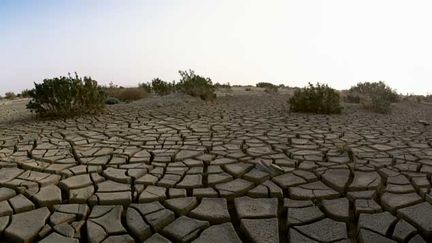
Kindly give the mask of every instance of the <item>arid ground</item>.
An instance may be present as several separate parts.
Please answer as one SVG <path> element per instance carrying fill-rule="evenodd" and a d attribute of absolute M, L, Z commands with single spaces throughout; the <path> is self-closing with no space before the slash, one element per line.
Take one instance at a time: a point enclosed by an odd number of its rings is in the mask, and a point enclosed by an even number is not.
<path fill-rule="evenodd" d="M 284 242 L 432 242 L 432 200 L 431 185 L 432 163 L 432 126 L 420 123 L 419 120 L 432 121 L 432 105 L 402 102 L 394 106 L 392 114 L 385 115 L 368 112 L 355 105 L 346 106 L 342 115 L 309 115 L 289 112 L 286 93 L 268 94 L 259 91 L 234 92 L 219 97 L 213 104 L 180 95 L 150 98 L 128 104 L 109 106 L 109 113 L 98 116 L 64 120 L 37 120 L 25 110 L 25 100 L 11 101 L 0 105 L 0 242 L 112 242 Z"/>

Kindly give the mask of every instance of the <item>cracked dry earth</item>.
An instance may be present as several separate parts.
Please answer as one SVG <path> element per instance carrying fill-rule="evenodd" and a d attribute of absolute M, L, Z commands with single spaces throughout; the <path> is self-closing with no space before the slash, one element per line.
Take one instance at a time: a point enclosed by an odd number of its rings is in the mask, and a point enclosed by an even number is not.
<path fill-rule="evenodd" d="M 392 115 L 378 115 L 362 111 L 357 107 L 348 107 L 343 115 L 317 115 L 291 114 L 286 111 L 286 96 L 248 96 L 221 97 L 215 104 L 187 102 L 161 106 L 139 102 L 111 107 L 111 114 L 63 121 L 27 121 L 0 124 L 0 242 L 208 242 L 430 242 L 432 238 L 432 194 L 431 190 L 432 158 L 432 132 L 430 127 L 417 123 L 418 118 L 431 117 L 431 107 L 417 104 L 398 104 Z"/>

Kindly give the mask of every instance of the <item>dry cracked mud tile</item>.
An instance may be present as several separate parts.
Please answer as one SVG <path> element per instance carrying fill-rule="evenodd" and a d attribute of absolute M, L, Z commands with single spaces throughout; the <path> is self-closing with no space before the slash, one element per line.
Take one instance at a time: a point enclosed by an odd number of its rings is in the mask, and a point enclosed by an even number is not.
<path fill-rule="evenodd" d="M 362 229 L 362 228 L 374 231 L 384 236 L 387 234 L 390 228 L 397 220 L 397 218 L 387 211 L 385 212 L 373 214 L 360 214 L 358 222 L 358 230 Z"/>
<path fill-rule="evenodd" d="M 230 221 L 230 215 L 228 209 L 227 202 L 225 198 L 202 198 L 200 203 L 194 210 L 190 211 L 189 216 L 198 219 L 208 221 L 213 224 L 218 224 L 228 222 Z"/>
<path fill-rule="evenodd" d="M 167 226 L 163 228 L 162 233 L 166 235 L 166 236 L 174 241 L 181 242 L 189 242 L 197 238 L 201 230 L 209 227 L 211 225 L 206 221 L 198 220 L 190 218 L 186 216 L 181 216 Z"/>
<path fill-rule="evenodd" d="M 179 197 L 181 198 L 176 198 L 168 199 L 164 201 L 164 205 L 168 208 L 174 211 L 176 214 L 181 215 L 185 215 L 187 214 L 194 208 L 198 205 L 198 200 L 194 197 Z"/>
<path fill-rule="evenodd" d="M 239 178 L 232 181 L 227 182 L 215 185 L 215 189 L 218 191 L 220 196 L 223 197 L 228 198 L 232 198 L 240 196 L 246 194 L 254 185 L 253 183 Z"/>
<path fill-rule="evenodd" d="M 298 226 L 294 226 L 293 228 L 309 238 L 321 242 L 328 242 L 341 241 L 348 240 L 348 236 L 346 226 L 346 224 L 341 222 L 336 221 L 326 218 L 319 221 L 310 224 Z"/>
<path fill-rule="evenodd" d="M 240 226 L 241 230 L 246 237 L 248 241 L 258 243 L 264 242 L 273 243 L 279 243 L 279 224 L 277 218 L 271 218 L 267 219 L 240 219 Z"/>
<path fill-rule="evenodd" d="M 410 206 L 418 203 L 422 201 L 422 199 L 416 192 L 410 193 L 399 194 L 395 193 L 385 192 L 381 197 L 381 203 L 384 209 L 385 209 L 394 213 L 395 213 L 397 209 L 404 207 Z"/>
<path fill-rule="evenodd" d="M 349 186 L 348 189 L 353 191 L 357 191 L 364 190 L 364 191 L 369 190 L 375 190 L 381 186 L 381 178 L 378 173 L 374 172 L 364 172 L 356 171 L 354 174 L 354 178 L 352 182 Z"/>
<path fill-rule="evenodd" d="M 20 242 L 30 242 L 36 239 L 38 236 L 39 231 L 41 231 L 44 226 L 46 221 L 50 215 L 50 211 L 45 207 L 41 208 L 22 213 L 14 214 L 16 215 L 11 216 L 11 222 L 4 231 L 4 235 L 6 240 L 13 242 L 15 241 Z"/>
<path fill-rule="evenodd" d="M 314 205 L 310 205 L 312 206 L 298 207 L 288 207 L 287 212 L 287 228 L 293 226 L 298 225 L 302 225 L 316 221 L 325 217 L 324 213 L 316 206 Z"/>
<path fill-rule="evenodd" d="M 323 182 L 324 182 L 329 185 L 334 189 L 339 192 L 344 192 L 345 189 L 349 181 L 350 177 L 350 170 L 348 169 L 328 169 L 321 175 L 322 177 Z"/>
<path fill-rule="evenodd" d="M 396 243 L 397 241 L 391 239 L 379 234 L 369 230 L 365 229 L 360 229 L 360 230 L 358 234 L 358 241 L 361 243 L 384 243 Z"/>
<path fill-rule="evenodd" d="M 196 243 L 222 243 L 220 242 L 229 243 L 240 243 L 242 242 L 231 223 L 222 223 L 224 224 L 220 224 L 211 226 L 203 231 L 198 238 L 191 242 Z"/>
<path fill-rule="evenodd" d="M 98 206 L 94 206 L 90 214 L 86 223 L 87 234 L 87 238 L 89 242 L 102 242 L 109 237 L 113 235 L 126 234 L 127 232 L 121 221 L 121 215 L 123 210 L 121 206 Z"/>
<path fill-rule="evenodd" d="M 251 198 L 246 196 L 244 197 L 234 198 L 234 203 L 237 214 L 240 219 L 245 218 L 264 218 L 277 217 L 278 205 L 278 200 L 275 198 Z"/>
<path fill-rule="evenodd" d="M 418 204 L 408 207 L 397 210 L 397 216 L 405 220 L 416 227 L 422 234 L 426 240 L 432 240 L 432 225 L 429 223 L 432 222 L 432 205 L 427 202 L 423 202 Z"/>
<path fill-rule="evenodd" d="M 413 226 L 404 220 L 402 219 L 398 221 L 393 231 L 392 237 L 398 241 L 402 242 L 408 239 L 408 237 L 416 233 L 417 233 L 417 229 Z"/>
<path fill-rule="evenodd" d="M 349 220 L 349 212 L 350 208 L 348 199 L 344 198 L 339 198 L 337 199 L 324 200 L 320 203 L 322 204 L 323 211 L 331 218 L 336 220 L 348 222 Z"/>
<path fill-rule="evenodd" d="M 340 193 L 330 188 L 320 181 L 316 181 L 318 182 L 314 182 L 293 187 L 290 187 L 288 190 L 291 197 L 297 199 L 329 199 L 336 198 L 340 196 Z"/>

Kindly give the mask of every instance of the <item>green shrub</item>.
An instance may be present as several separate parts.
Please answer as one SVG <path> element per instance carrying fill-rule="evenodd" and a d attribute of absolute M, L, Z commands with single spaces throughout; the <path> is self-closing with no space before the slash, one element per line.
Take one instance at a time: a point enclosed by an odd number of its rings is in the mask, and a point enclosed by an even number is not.
<path fill-rule="evenodd" d="M 151 83 L 151 87 L 152 91 L 158 95 L 162 95 L 161 96 L 170 94 L 171 93 L 174 91 L 174 84 L 169 83 L 162 80 L 158 78 L 154 78 Z"/>
<path fill-rule="evenodd" d="M 39 84 L 35 83 L 35 88 L 29 93 L 32 100 L 27 104 L 27 108 L 41 116 L 45 117 L 50 116 L 65 117 L 69 117 L 86 114 L 96 114 L 103 111 L 105 98 L 106 96 L 100 86 L 98 86 L 97 81 L 93 80 L 89 77 L 80 78 L 75 72 L 75 77 L 70 76 L 43 80 L 43 83 Z"/>
<path fill-rule="evenodd" d="M 274 84 L 266 82 L 258 82 L 256 85 L 256 87 L 261 88 L 265 88 L 275 86 Z"/>
<path fill-rule="evenodd" d="M 356 103 L 356 104 L 360 103 L 360 97 L 358 95 L 346 94 L 348 95 L 344 96 L 344 101 L 348 103 Z"/>
<path fill-rule="evenodd" d="M 6 92 L 5 95 L 5 97 L 3 98 L 11 100 L 16 98 L 17 97 L 15 93 L 13 92 Z"/>
<path fill-rule="evenodd" d="M 145 97 L 147 93 L 144 89 L 136 87 L 134 88 L 126 88 L 120 87 L 116 88 L 110 87 L 112 88 L 107 88 L 105 91 L 108 96 L 111 97 L 119 99 L 120 101 L 129 102 L 137 100 L 139 100 Z"/>
<path fill-rule="evenodd" d="M 399 101 L 399 95 L 382 81 L 377 82 L 369 82 L 359 83 L 355 86 L 351 87 L 348 95 L 354 98 L 359 101 L 358 103 L 362 104 L 363 107 L 369 110 L 380 113 L 386 113 L 390 112 L 391 108 L 391 104 Z"/>
<path fill-rule="evenodd" d="M 231 86 L 230 83 L 223 84 L 217 83 L 213 85 L 215 86 L 214 87 L 217 89 L 224 89 L 231 90 Z"/>
<path fill-rule="evenodd" d="M 274 85 L 272 86 L 266 87 L 264 90 L 264 92 L 269 93 L 277 93 L 278 91 L 278 87 Z"/>
<path fill-rule="evenodd" d="M 26 89 L 22 91 L 20 95 L 21 98 L 30 98 L 30 90 Z"/>
<path fill-rule="evenodd" d="M 278 90 L 278 86 L 274 85 L 274 84 L 266 82 L 260 82 L 256 84 L 256 87 L 260 88 L 264 88 L 264 92 L 269 93 L 276 93 Z"/>
<path fill-rule="evenodd" d="M 151 84 L 147 83 L 139 83 L 139 84 L 138 86 L 146 91 L 147 93 L 151 93 L 152 91 L 152 89 Z"/>
<path fill-rule="evenodd" d="M 340 96 L 338 92 L 327 85 L 322 85 L 318 83 L 315 87 L 313 84 L 309 83 L 309 86 L 302 89 L 296 89 L 293 96 L 289 100 L 290 110 L 296 112 L 302 112 L 324 114 L 336 114 L 341 113 L 342 109 L 340 105 Z"/>
<path fill-rule="evenodd" d="M 181 80 L 177 85 L 178 90 L 184 93 L 195 97 L 199 97 L 204 100 L 212 100 L 216 98 L 216 94 L 214 93 L 215 89 L 210 78 L 205 78 L 201 76 L 197 75 L 191 70 L 188 71 L 178 71 L 181 76 Z"/>
<path fill-rule="evenodd" d="M 110 105 L 119 104 L 120 102 L 120 100 L 114 97 L 107 97 L 105 101 L 105 104 Z"/>

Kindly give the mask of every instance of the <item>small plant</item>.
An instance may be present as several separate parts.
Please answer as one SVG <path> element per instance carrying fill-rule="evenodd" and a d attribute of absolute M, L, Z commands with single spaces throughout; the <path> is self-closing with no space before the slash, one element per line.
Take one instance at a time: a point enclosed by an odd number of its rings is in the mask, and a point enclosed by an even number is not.
<path fill-rule="evenodd" d="M 274 84 L 266 82 L 258 82 L 256 85 L 256 87 L 260 88 L 264 88 L 274 86 Z"/>
<path fill-rule="evenodd" d="M 382 81 L 377 82 L 369 82 L 359 83 L 355 86 L 351 87 L 348 94 L 351 100 L 357 101 L 365 108 L 372 111 L 380 113 L 386 113 L 390 112 L 391 108 L 391 104 L 399 101 L 399 95 Z"/>
<path fill-rule="evenodd" d="M 344 97 L 344 101 L 348 103 L 356 103 L 356 104 L 360 103 L 360 97 L 357 95 L 353 95 L 349 93 L 345 96 Z"/>
<path fill-rule="evenodd" d="M 114 97 L 108 97 L 107 99 L 106 97 L 105 104 L 110 105 L 119 104 L 120 102 L 120 100 Z"/>
<path fill-rule="evenodd" d="M 173 92 L 174 90 L 174 84 L 169 83 L 162 80 L 158 78 L 154 78 L 151 83 L 151 87 L 152 91 L 158 95 L 165 96 L 163 95 L 167 95 Z"/>
<path fill-rule="evenodd" d="M 309 83 L 309 86 L 302 89 L 296 89 L 293 96 L 289 100 L 290 110 L 294 112 L 301 112 L 323 114 L 337 114 L 341 113 L 342 109 L 340 102 L 340 96 L 338 92 L 327 85 L 322 85 L 318 83 L 315 87 L 313 84 Z"/>
<path fill-rule="evenodd" d="M 30 98 L 30 90 L 26 89 L 22 91 L 20 95 L 21 98 Z"/>
<path fill-rule="evenodd" d="M 277 93 L 278 91 L 278 87 L 274 85 L 272 86 L 266 87 L 264 90 L 264 92 L 269 93 Z"/>
<path fill-rule="evenodd" d="M 105 91 L 109 97 L 117 98 L 118 100 L 126 102 L 129 102 L 141 99 L 145 97 L 147 93 L 144 89 L 136 87 L 134 88 L 126 88 L 120 87 L 118 88 L 107 88 Z"/>
<path fill-rule="evenodd" d="M 230 83 L 223 84 L 217 83 L 213 85 L 215 86 L 214 87 L 217 89 L 222 89 L 231 90 L 231 86 Z"/>
<path fill-rule="evenodd" d="M 27 108 L 43 117 L 51 116 L 62 117 L 69 117 L 86 114 L 96 114 L 103 111 L 105 98 L 106 96 L 102 89 L 98 86 L 97 82 L 89 77 L 80 78 L 75 72 L 75 77 L 70 76 L 43 80 L 43 83 L 39 84 L 35 83 L 35 88 L 29 92 L 31 99 L 27 106 Z"/>
<path fill-rule="evenodd" d="M 5 94 L 5 98 L 11 100 L 15 99 L 17 97 L 15 93 L 13 92 L 6 92 Z"/>
<path fill-rule="evenodd" d="M 152 89 L 151 84 L 147 83 L 139 83 L 138 87 L 142 88 L 143 89 L 148 93 L 151 93 L 152 91 Z"/>
<path fill-rule="evenodd" d="M 260 82 L 256 84 L 256 87 L 260 88 L 264 88 L 264 92 L 269 93 L 276 93 L 278 90 L 278 86 L 274 85 L 274 84 L 266 82 Z"/>
<path fill-rule="evenodd" d="M 215 93 L 214 94 L 215 88 L 210 78 L 205 78 L 201 76 L 197 75 L 191 70 L 187 71 L 179 71 L 180 76 L 181 74 L 181 79 L 177 86 L 179 90 L 184 93 L 195 97 L 199 97 L 203 100 L 213 100 L 217 97 Z"/>

